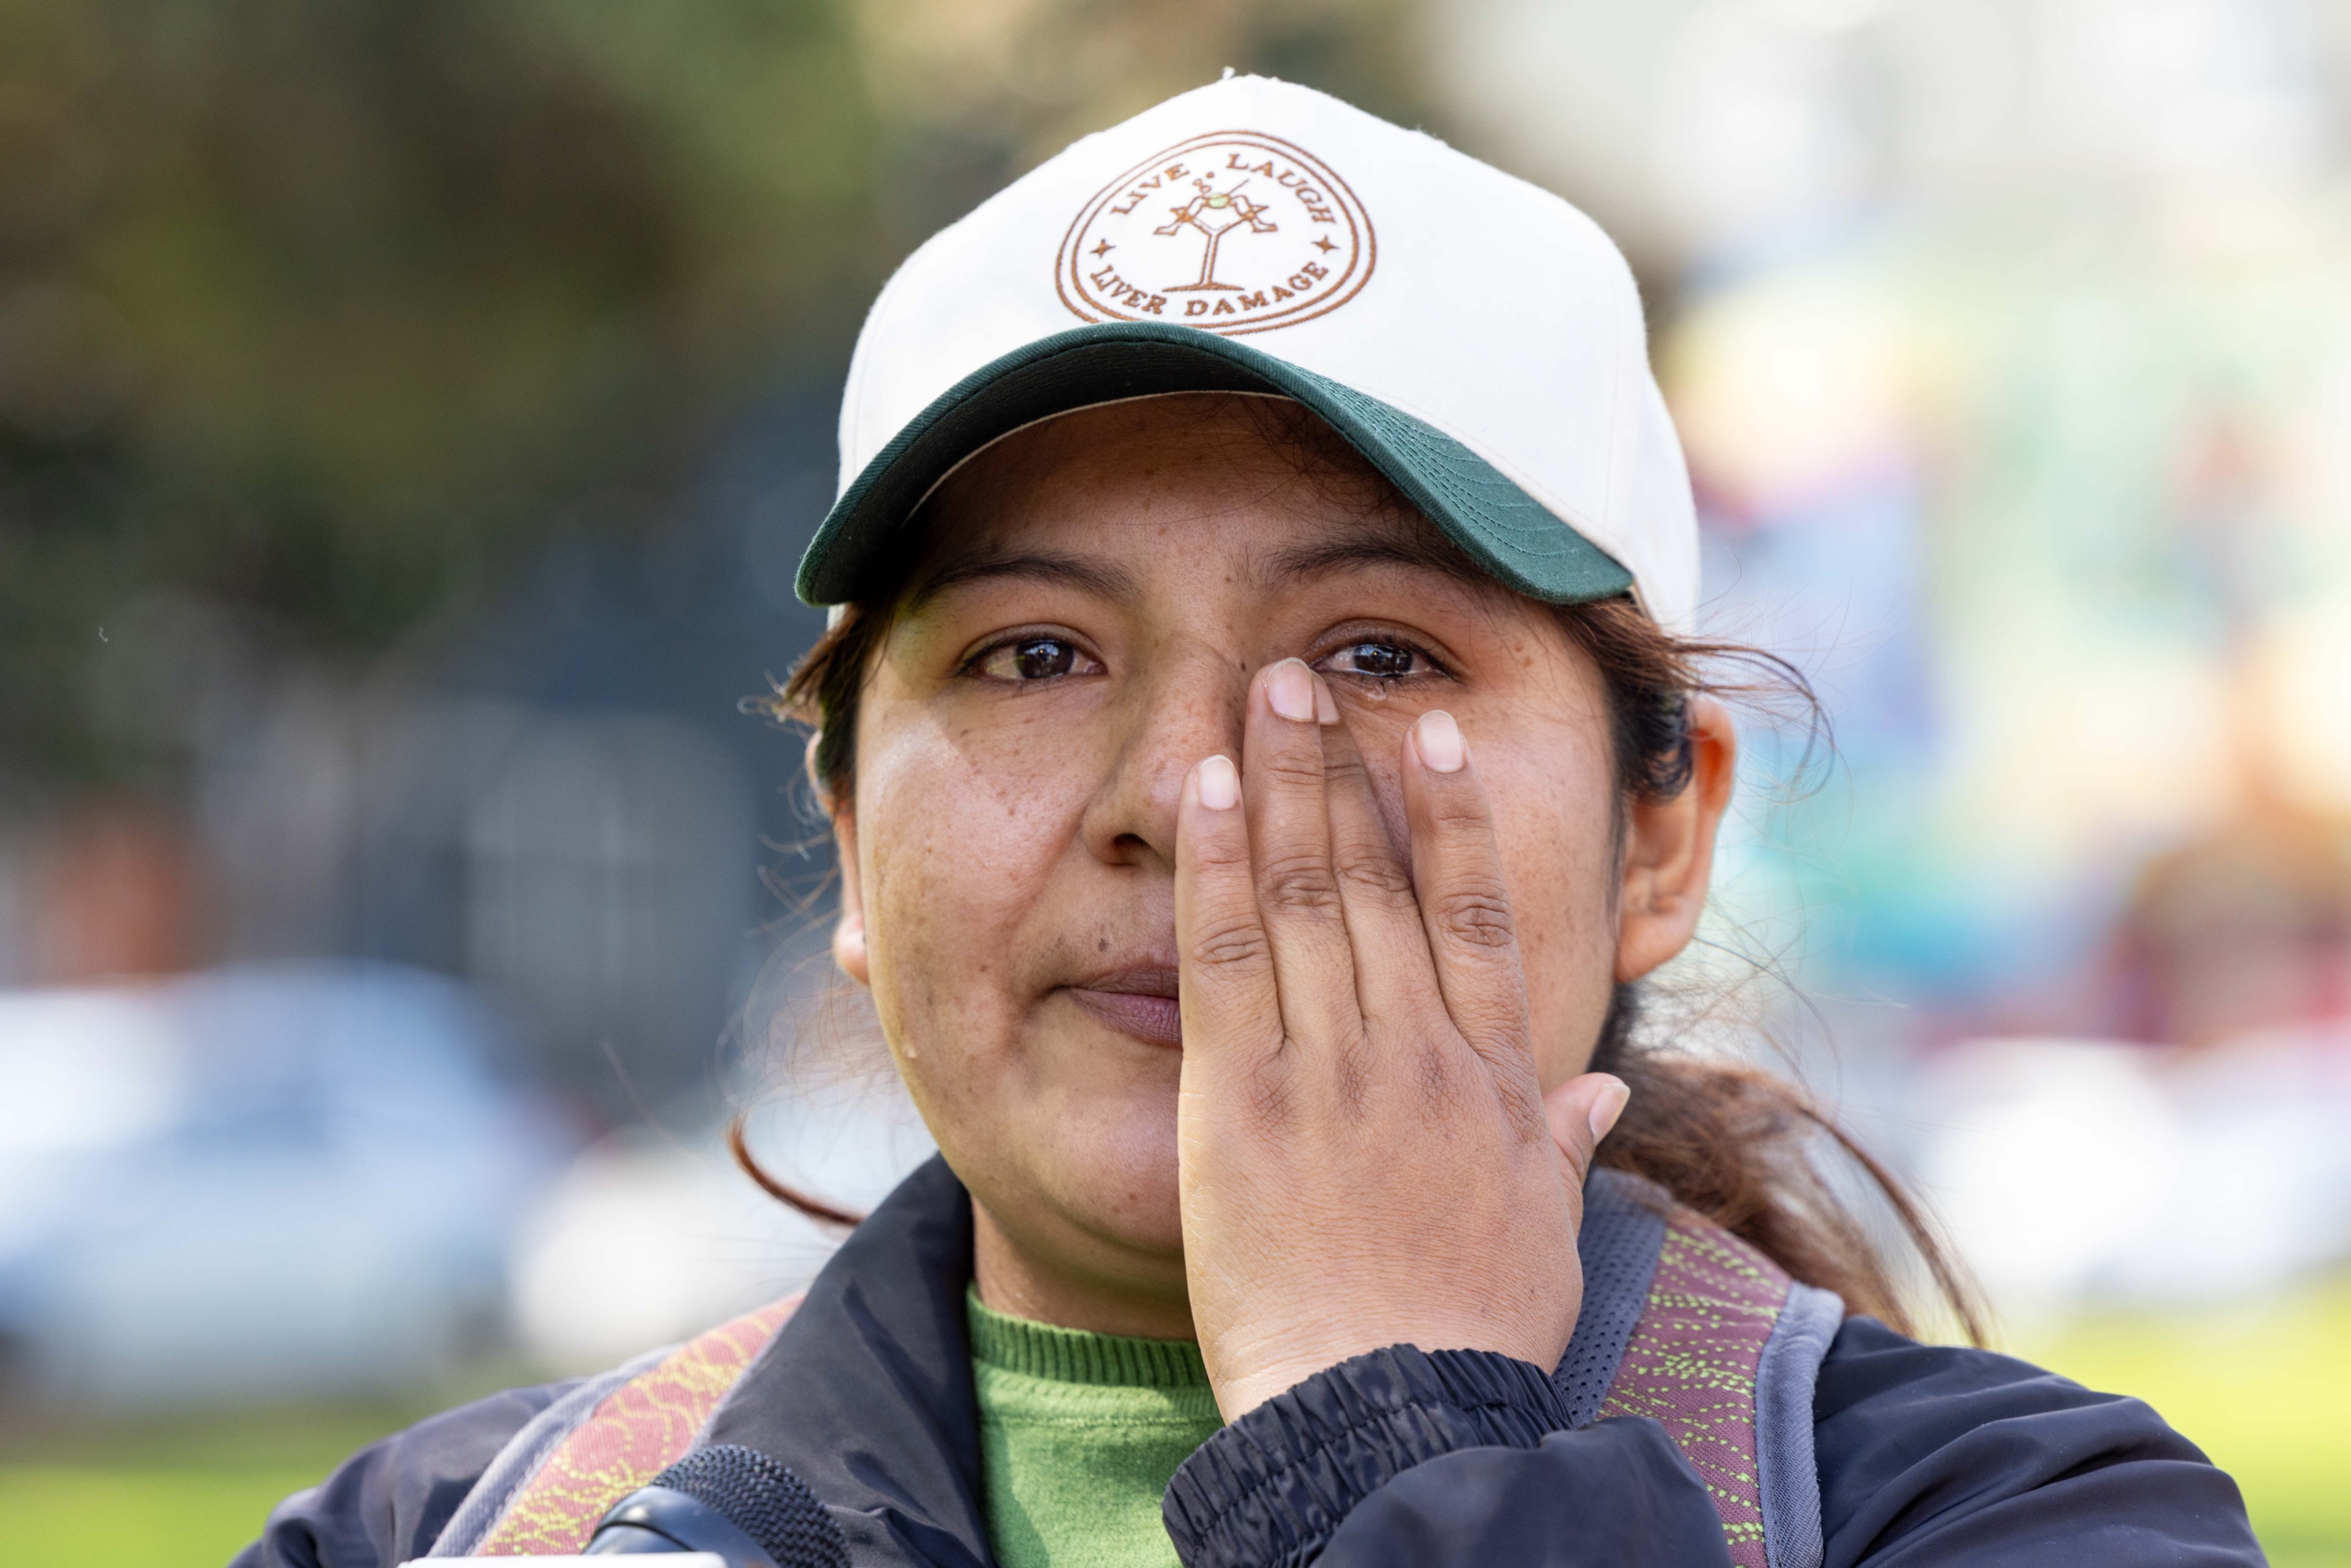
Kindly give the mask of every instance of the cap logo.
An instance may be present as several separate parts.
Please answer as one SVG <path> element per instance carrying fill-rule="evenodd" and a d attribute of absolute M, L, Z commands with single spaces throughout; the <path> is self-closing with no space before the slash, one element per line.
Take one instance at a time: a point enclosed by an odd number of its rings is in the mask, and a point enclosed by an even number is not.
<path fill-rule="evenodd" d="M 1102 188 L 1082 209 L 1065 235 L 1056 264 L 1057 288 L 1065 305 L 1084 320 L 1161 320 L 1235 335 L 1271 329 L 1321 316 L 1352 298 L 1370 277 L 1376 256 L 1371 222 L 1360 201 L 1330 167 L 1290 141 L 1253 131 L 1221 131 L 1196 137 L 1160 152 Z"/>

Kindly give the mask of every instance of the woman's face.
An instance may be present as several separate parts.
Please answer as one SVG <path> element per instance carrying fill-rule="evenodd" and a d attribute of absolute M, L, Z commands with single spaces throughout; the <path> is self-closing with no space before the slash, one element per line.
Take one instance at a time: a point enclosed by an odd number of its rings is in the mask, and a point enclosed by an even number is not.
<path fill-rule="evenodd" d="M 845 877 L 838 958 L 871 992 L 897 1062 L 942 1149 L 978 1201 L 981 1226 L 1041 1267 L 1113 1295 L 1182 1296 L 1176 1134 L 1179 1054 L 1172 869 L 1178 793 L 1188 769 L 1211 753 L 1239 757 L 1246 693 L 1255 671 L 1293 656 L 1322 673 L 1368 766 L 1374 792 L 1407 864 L 1395 768 L 1406 726 L 1431 707 L 1451 711 L 1470 743 L 1493 804 L 1524 961 L 1541 1077 L 1547 1087 L 1583 1070 L 1620 973 L 1616 802 L 1604 696 L 1595 672 L 1542 606 L 1494 585 L 1360 468 L 1320 466 L 1260 434 L 1268 412 L 1226 397 L 1144 400 L 1071 413 L 999 443 L 962 469 L 931 501 L 931 544 L 869 672 L 857 729 L 854 796 L 837 813 Z"/>

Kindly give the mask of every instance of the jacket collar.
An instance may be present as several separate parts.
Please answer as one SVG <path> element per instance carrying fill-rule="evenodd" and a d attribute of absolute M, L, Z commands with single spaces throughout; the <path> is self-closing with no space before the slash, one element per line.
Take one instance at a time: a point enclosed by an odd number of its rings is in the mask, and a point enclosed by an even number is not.
<path fill-rule="evenodd" d="M 974 1263 L 970 1197 L 942 1157 L 934 1156 L 903 1182 L 855 1230 L 817 1277 L 801 1305 L 722 1402 L 697 1446 L 740 1442 L 788 1464 L 828 1505 L 848 1537 L 855 1563 L 942 1568 L 995 1568 L 982 1510 L 978 1416 L 964 1302 Z M 1554 1376 L 1577 1427 L 1595 1418 L 1648 1293 L 1665 1228 L 1666 1195 L 1637 1176 L 1596 1170 L 1589 1179 L 1579 1245 L 1585 1294 L 1573 1337 Z"/>
<path fill-rule="evenodd" d="M 850 1237 L 812 1283 L 804 1302 L 721 1404 L 701 1442 L 746 1444 L 789 1465 L 832 1510 L 859 1563 L 994 1568 L 982 1512 L 978 1416 L 963 1301 L 972 1273 L 972 1219 L 967 1189 L 936 1155 L 907 1178 Z"/>

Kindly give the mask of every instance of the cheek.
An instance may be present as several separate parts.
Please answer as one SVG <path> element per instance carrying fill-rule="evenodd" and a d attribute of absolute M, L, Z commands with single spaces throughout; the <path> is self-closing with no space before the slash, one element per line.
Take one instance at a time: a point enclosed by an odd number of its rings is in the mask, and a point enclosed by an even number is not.
<path fill-rule="evenodd" d="M 1482 766 L 1495 807 L 1497 837 L 1506 872 L 1528 984 L 1530 1010 L 1543 1082 L 1548 1086 L 1583 1070 L 1611 996 L 1616 935 L 1612 915 L 1614 881 L 1612 784 L 1604 768 L 1576 752 L 1574 763 L 1567 767 Z"/>
<path fill-rule="evenodd" d="M 1090 790 L 1083 763 L 1071 747 L 1033 747 L 1024 724 L 980 733 L 917 712 L 878 716 L 861 737 L 857 799 L 862 880 L 875 1004 L 893 1043 L 918 1054 L 946 1019 L 982 1037 L 1009 1027 L 1024 929 L 1033 921 L 1060 861 L 1074 837 Z"/>

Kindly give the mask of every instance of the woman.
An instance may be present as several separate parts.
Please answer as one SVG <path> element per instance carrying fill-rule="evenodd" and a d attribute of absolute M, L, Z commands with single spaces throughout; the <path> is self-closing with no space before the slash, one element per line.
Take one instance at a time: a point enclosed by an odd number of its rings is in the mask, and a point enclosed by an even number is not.
<path fill-rule="evenodd" d="M 1692 938 L 1733 773 L 1735 737 L 1690 638 L 1696 531 L 1677 449 L 1646 366 L 1637 302 L 1614 249 L 1572 208 L 1441 147 L 1300 89 L 1244 78 L 1185 95 L 1049 162 L 917 253 L 883 293 L 862 337 L 842 413 L 844 493 L 802 565 L 803 596 L 841 608 L 782 700 L 814 726 L 810 766 L 837 831 L 842 881 L 834 956 L 862 987 L 942 1152 L 859 1228 L 809 1293 L 604 1378 L 501 1396 L 386 1440 L 281 1510 L 246 1562 L 351 1565 L 434 1555 L 576 1552 L 611 1502 L 689 1448 L 740 1443 L 786 1462 L 814 1489 L 860 1563 L 1821 1563 L 2259 1562 L 2234 1487 L 2147 1409 L 1987 1354 L 1909 1341 L 1886 1268 L 1810 1166 L 1801 1103 L 1766 1079 L 1634 1047 L 1635 988 Z"/>

